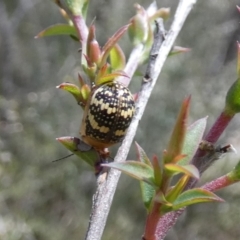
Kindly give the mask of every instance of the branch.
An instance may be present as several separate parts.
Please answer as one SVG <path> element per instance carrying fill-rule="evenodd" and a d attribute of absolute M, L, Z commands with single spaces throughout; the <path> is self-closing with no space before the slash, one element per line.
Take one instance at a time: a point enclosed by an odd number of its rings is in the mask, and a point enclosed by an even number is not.
<path fill-rule="evenodd" d="M 172 26 L 161 46 L 159 51 L 150 54 L 149 66 L 147 72 L 148 73 L 145 77 L 136 104 L 136 112 L 123 142 L 119 149 L 115 158 L 115 162 L 122 162 L 126 160 L 128 153 L 137 129 L 139 122 L 142 117 L 144 111 L 149 98 L 164 64 L 176 38 L 178 35 L 186 19 L 193 6 L 197 0 L 181 0 L 179 3 Z M 91 214 L 89 226 L 85 240 L 100 240 L 102 236 L 105 225 L 110 208 L 120 175 L 119 171 L 112 169 L 109 172 L 106 180 L 99 179 L 96 193 L 93 200 L 92 214 Z M 154 42 L 155 46 L 161 44 L 162 38 L 159 33 L 161 31 L 159 26 L 158 31 L 155 35 L 158 39 L 155 38 Z M 156 51 L 153 46 L 153 51 Z"/>
<path fill-rule="evenodd" d="M 87 41 L 88 33 L 88 29 L 85 22 L 84 18 L 80 15 L 76 15 L 78 16 L 72 16 L 73 21 L 76 29 L 77 30 L 80 41 L 82 44 L 83 45 L 85 46 Z"/>
<path fill-rule="evenodd" d="M 209 191 L 214 192 L 222 189 L 226 187 L 236 183 L 240 181 L 240 180 L 235 180 L 235 181 L 230 178 L 229 175 L 225 175 L 223 176 L 222 176 L 212 181 L 205 184 L 200 188 L 202 188 Z"/>

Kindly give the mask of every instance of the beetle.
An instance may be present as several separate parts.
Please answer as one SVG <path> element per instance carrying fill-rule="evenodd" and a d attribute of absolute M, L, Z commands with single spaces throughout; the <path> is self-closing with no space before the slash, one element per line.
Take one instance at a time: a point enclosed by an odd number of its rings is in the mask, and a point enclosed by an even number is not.
<path fill-rule="evenodd" d="M 94 147 L 95 149 L 100 150 L 107 148 L 117 143 L 122 141 L 130 124 L 134 114 L 135 110 L 135 104 L 130 90 L 119 82 L 114 81 L 112 82 L 108 82 L 98 86 L 94 86 L 85 107 L 84 113 L 80 129 L 80 134 L 84 142 Z"/>

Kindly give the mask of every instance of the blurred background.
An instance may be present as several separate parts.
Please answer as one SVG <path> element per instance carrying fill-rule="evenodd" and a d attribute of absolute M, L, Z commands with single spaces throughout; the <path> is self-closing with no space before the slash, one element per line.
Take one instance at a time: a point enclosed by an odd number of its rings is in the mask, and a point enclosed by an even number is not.
<path fill-rule="evenodd" d="M 58 163 L 51 162 L 70 153 L 56 141 L 55 137 L 68 136 L 78 136 L 82 113 L 80 108 L 68 93 L 56 89 L 55 87 L 66 80 L 77 84 L 77 72 L 80 71 L 79 45 L 68 37 L 54 37 L 34 39 L 36 34 L 50 25 L 64 21 L 54 3 L 50 1 L 34 0 L 0 0 L 0 178 L 0 239 L 9 240 L 47 240 L 84 239 L 91 207 L 92 196 L 95 190 L 95 177 L 90 167 L 75 156 Z M 165 148 L 183 98 L 191 94 L 192 100 L 189 124 L 202 117 L 208 116 L 208 129 L 223 109 L 226 91 L 236 78 L 236 41 L 240 39 L 240 15 L 235 7 L 240 1 L 199 1 L 191 13 L 175 44 L 193 49 L 189 53 L 177 55 L 168 59 L 160 76 L 141 122 L 135 139 L 146 151 L 150 158 L 154 154 L 161 156 L 161 151 Z M 240 183 L 219 192 L 219 195 L 225 199 L 226 203 L 214 203 L 200 204 L 189 207 L 170 232 L 167 239 L 204 240 L 214 239 L 223 240 L 234 240 L 240 237 Z M 103 237 L 103 240 L 140 239 L 143 231 L 146 213 L 140 199 L 140 183 L 122 174 L 116 193 Z M 119 27 L 125 24 L 135 13 L 132 0 L 91 0 L 87 24 L 96 16 L 97 38 L 102 45 Z M 230 155 L 213 165 L 203 176 L 201 183 L 209 181 L 230 171 L 237 162 L 239 155 Z M 231 143 L 240 152 L 240 116 L 236 116 L 220 139 L 218 143 Z M 157 0 L 158 7 L 170 7 L 173 15 L 166 23 L 166 29 L 170 26 L 178 2 L 171 0 Z M 128 56 L 132 47 L 126 35 L 120 43 Z M 130 88 L 134 93 L 140 88 L 141 77 L 135 77 Z M 135 151 L 132 147 L 128 159 L 136 159 Z M 142 0 L 137 2 L 146 8 L 151 2 Z M 113 157 L 117 148 L 112 148 Z M 145 66 L 138 71 L 144 73 Z"/>

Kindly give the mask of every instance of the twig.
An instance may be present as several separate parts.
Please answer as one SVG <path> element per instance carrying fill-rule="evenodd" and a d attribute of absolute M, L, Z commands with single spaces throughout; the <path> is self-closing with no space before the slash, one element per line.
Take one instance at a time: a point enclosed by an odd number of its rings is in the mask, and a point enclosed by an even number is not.
<path fill-rule="evenodd" d="M 81 45 L 86 45 L 88 34 L 88 29 L 85 22 L 84 18 L 81 16 L 80 15 L 76 16 L 73 15 L 72 18 L 75 26 L 78 33 L 79 38 L 81 43 L 83 44 Z"/>
<path fill-rule="evenodd" d="M 169 229 L 173 227 L 178 219 L 179 216 L 184 212 L 185 208 L 183 208 L 176 211 L 167 213 L 168 214 L 163 215 L 163 216 L 160 220 L 159 224 L 157 228 L 157 232 L 156 233 L 158 237 L 157 239 L 159 240 L 163 240 L 166 236 Z"/>
<path fill-rule="evenodd" d="M 143 79 L 143 83 L 145 83 L 149 82 L 153 80 L 153 77 L 152 77 L 154 74 L 156 63 L 159 52 L 159 50 L 162 44 L 165 39 L 165 31 L 162 19 L 158 19 L 156 22 L 156 31 L 155 33 L 153 45 L 150 54 L 148 64 L 145 75 Z M 155 84 L 157 80 L 156 78 L 155 82 Z"/>
<path fill-rule="evenodd" d="M 222 189 L 235 183 L 239 182 L 239 180 L 234 181 L 230 179 L 228 175 L 225 175 L 220 177 L 216 179 L 215 179 L 212 181 L 205 184 L 200 188 L 202 188 L 209 191 L 214 192 Z"/>
<path fill-rule="evenodd" d="M 180 31 L 184 23 L 186 18 L 197 0 L 181 0 L 179 4 L 173 23 L 165 39 L 158 52 L 158 56 L 156 58 L 156 52 L 154 52 L 154 58 L 150 57 L 150 61 L 149 65 L 151 65 L 151 61 L 155 61 L 155 64 L 153 66 L 153 71 L 150 72 L 152 76 L 148 76 L 148 81 L 144 81 L 136 103 L 136 113 L 129 128 L 126 136 L 115 158 L 115 161 L 120 162 L 125 161 L 137 129 L 140 120 L 142 116 L 149 98 L 164 64 L 176 38 Z M 105 225 L 117 184 L 120 176 L 120 172 L 116 170 L 111 169 L 105 182 L 99 181 L 96 193 L 93 200 L 93 205 L 91 217 L 87 234 L 85 240 L 100 240 L 102 236 Z"/>

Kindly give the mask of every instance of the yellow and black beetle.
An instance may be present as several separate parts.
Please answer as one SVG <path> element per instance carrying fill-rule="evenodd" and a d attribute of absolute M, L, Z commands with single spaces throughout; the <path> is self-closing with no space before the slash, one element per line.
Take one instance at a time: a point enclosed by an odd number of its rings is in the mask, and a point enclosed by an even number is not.
<path fill-rule="evenodd" d="M 122 141 L 130 124 L 134 114 L 135 110 L 135 105 L 133 97 L 129 89 L 120 83 L 112 81 L 98 86 L 93 87 L 91 94 L 85 107 L 85 109 L 80 130 L 80 134 L 84 142 L 90 145 L 99 150 L 107 148 L 110 146 Z"/>

